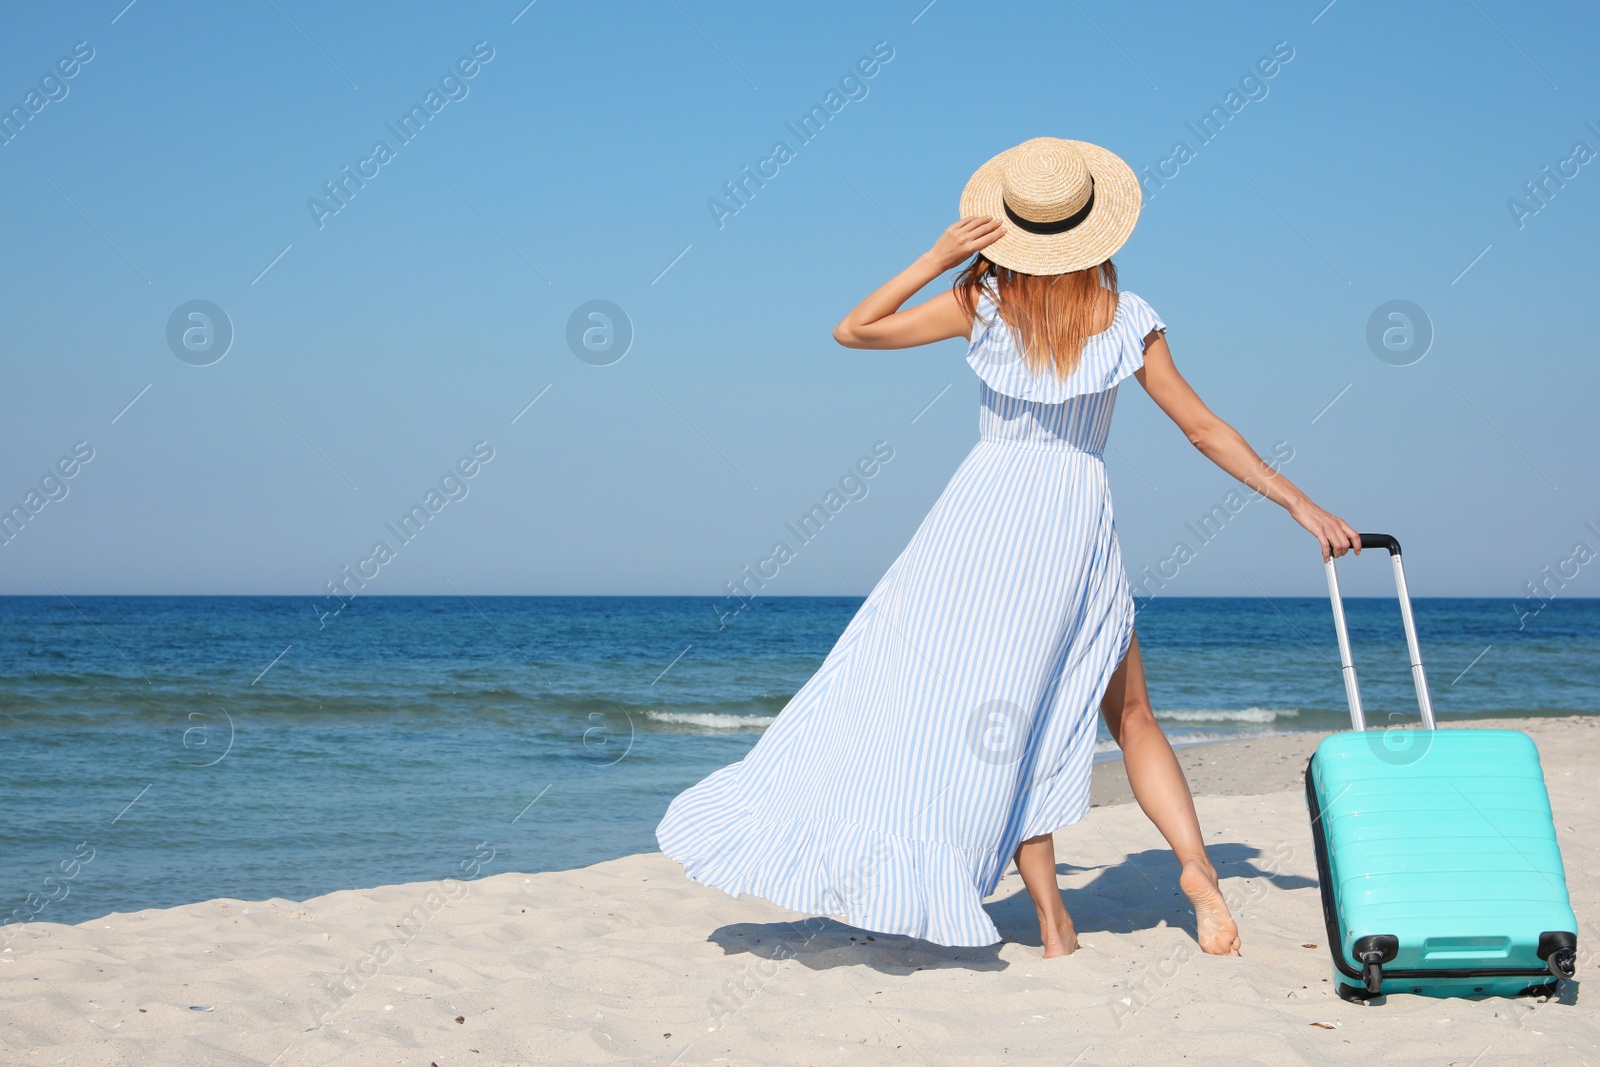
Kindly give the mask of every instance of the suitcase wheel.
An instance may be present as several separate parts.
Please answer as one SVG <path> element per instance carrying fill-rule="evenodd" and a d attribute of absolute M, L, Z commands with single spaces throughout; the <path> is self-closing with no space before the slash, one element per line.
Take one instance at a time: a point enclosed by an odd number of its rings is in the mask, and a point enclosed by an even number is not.
<path fill-rule="evenodd" d="M 1363 983 L 1368 994 L 1374 996 L 1380 995 L 1383 981 L 1382 965 L 1395 959 L 1398 953 L 1399 941 L 1395 935 L 1367 935 L 1356 940 L 1352 947 L 1355 955 L 1362 962 Z"/>
<path fill-rule="evenodd" d="M 1336 992 L 1342 1000 L 1354 1003 L 1366 1003 L 1372 996 L 1364 987 L 1349 985 L 1339 981 L 1335 986 Z"/>
<path fill-rule="evenodd" d="M 1575 933 L 1560 931 L 1545 931 L 1540 936 L 1537 951 L 1538 958 L 1546 961 L 1549 971 L 1557 980 L 1574 978 L 1576 972 L 1577 940 Z"/>

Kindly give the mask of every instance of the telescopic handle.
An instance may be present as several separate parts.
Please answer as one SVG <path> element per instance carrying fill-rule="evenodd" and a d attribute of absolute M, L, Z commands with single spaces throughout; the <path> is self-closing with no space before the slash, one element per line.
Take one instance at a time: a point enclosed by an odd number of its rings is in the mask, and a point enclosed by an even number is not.
<path fill-rule="evenodd" d="M 1408 591 L 1405 579 L 1399 542 L 1393 535 L 1378 533 L 1360 533 L 1359 537 L 1361 548 L 1386 548 L 1390 555 L 1408 647 L 1412 672 L 1423 728 L 1436 729 L 1436 723 L 1430 700 Z M 1352 658 L 1347 626 L 1333 558 L 1325 560 L 1325 566 L 1341 660 L 1341 667 L 1353 729 L 1360 731 L 1366 728 L 1357 679 Z"/>

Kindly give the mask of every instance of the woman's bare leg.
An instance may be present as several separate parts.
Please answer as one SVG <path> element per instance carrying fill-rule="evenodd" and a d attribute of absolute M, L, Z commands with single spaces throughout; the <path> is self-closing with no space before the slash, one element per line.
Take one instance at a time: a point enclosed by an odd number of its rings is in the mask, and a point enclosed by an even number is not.
<path fill-rule="evenodd" d="M 1238 931 L 1218 885 L 1216 872 L 1208 857 L 1187 780 L 1150 707 L 1136 633 L 1131 638 L 1127 654 L 1114 673 L 1102 701 L 1102 712 L 1111 734 L 1122 749 L 1130 786 L 1142 809 L 1166 839 L 1182 867 L 1180 886 L 1196 908 L 1198 943 L 1207 954 L 1237 954 L 1241 945 Z"/>
<path fill-rule="evenodd" d="M 1020 844 L 1014 856 L 1017 867 L 1037 911 L 1045 959 L 1070 954 L 1078 948 L 1075 930 L 1060 892 L 1057 876 L 1053 835 L 1047 834 L 1028 839 Z"/>

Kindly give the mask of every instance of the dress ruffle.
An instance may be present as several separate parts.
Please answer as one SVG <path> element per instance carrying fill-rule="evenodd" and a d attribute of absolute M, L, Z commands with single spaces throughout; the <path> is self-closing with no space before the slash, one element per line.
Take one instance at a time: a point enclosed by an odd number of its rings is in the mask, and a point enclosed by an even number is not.
<path fill-rule="evenodd" d="M 669 815 L 657 832 L 662 851 L 681 863 L 690 879 L 719 888 L 736 897 L 748 892 L 790 910 L 816 915 L 831 915 L 864 930 L 922 938 L 944 946 L 971 947 L 993 944 L 1002 938 L 981 904 L 987 888 L 997 883 L 1008 860 L 995 849 L 965 849 L 945 842 L 913 839 L 850 822 L 818 818 L 769 819 L 739 802 L 741 762 L 717 771 L 697 787 L 693 805 L 703 818 L 716 811 L 715 823 L 702 824 Z"/>
<path fill-rule="evenodd" d="M 1104 392 L 1143 366 L 1143 340 L 1152 330 L 1166 330 L 1166 326 L 1146 301 L 1130 291 L 1120 291 L 1111 326 L 1087 340 L 1079 363 L 1065 379 L 1051 371 L 1037 372 L 1028 365 L 1008 324 L 1000 317 L 991 289 L 986 285 L 980 292 L 967 361 L 980 378 L 997 392 L 1033 402 L 1059 404 L 1078 396 Z"/>

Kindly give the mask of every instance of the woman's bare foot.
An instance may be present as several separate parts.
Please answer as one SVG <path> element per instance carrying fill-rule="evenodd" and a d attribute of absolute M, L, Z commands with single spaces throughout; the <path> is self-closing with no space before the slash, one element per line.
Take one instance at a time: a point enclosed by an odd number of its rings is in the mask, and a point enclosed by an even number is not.
<path fill-rule="evenodd" d="M 1068 914 L 1063 910 L 1059 915 L 1050 920 L 1041 914 L 1040 919 L 1041 938 L 1046 959 L 1069 955 L 1077 950 L 1078 942 L 1074 926 Z"/>
<path fill-rule="evenodd" d="M 1030 838 L 1020 843 L 1014 856 L 1017 868 L 1036 910 L 1045 958 L 1053 958 L 1072 954 L 1078 947 L 1076 932 L 1058 886 L 1053 835 L 1045 834 Z"/>
<path fill-rule="evenodd" d="M 1196 912 L 1197 940 L 1203 951 L 1209 954 L 1239 955 L 1241 943 L 1238 930 L 1220 890 L 1214 869 L 1195 860 L 1191 860 L 1184 865 L 1179 881 L 1182 889 L 1194 905 Z"/>

